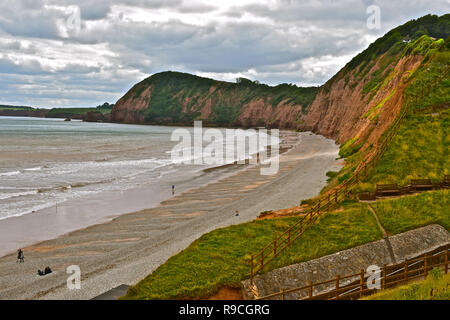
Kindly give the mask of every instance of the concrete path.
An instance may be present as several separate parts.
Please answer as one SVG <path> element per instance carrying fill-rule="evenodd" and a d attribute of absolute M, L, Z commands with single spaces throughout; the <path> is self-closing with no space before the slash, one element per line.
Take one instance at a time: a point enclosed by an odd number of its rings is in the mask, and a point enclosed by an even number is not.
<path fill-rule="evenodd" d="M 93 300 L 117 300 L 121 297 L 125 295 L 129 287 L 130 286 L 125 285 L 121 285 L 108 291 L 92 299 Z"/>

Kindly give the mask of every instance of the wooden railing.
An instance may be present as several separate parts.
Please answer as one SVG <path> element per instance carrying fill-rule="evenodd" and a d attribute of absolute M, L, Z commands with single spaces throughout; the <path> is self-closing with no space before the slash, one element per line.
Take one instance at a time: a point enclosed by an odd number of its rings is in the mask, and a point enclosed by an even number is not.
<path fill-rule="evenodd" d="M 407 108 L 403 108 L 399 116 L 395 119 L 379 147 L 377 145 L 372 152 L 368 154 L 366 158 L 355 170 L 351 177 L 338 186 L 321 195 L 311 207 L 308 213 L 300 218 L 299 221 L 289 228 L 282 234 L 278 236 L 270 243 L 256 253 L 251 256 L 250 281 L 252 285 L 254 276 L 276 257 L 287 248 L 304 233 L 306 228 L 313 224 L 317 219 L 319 215 L 330 210 L 338 205 L 340 201 L 348 197 L 352 193 L 351 189 L 354 185 L 358 184 L 361 178 L 367 176 L 368 170 L 374 167 L 375 163 L 382 155 L 395 134 L 402 121 L 405 117 L 407 113 Z"/>
<path fill-rule="evenodd" d="M 415 194 L 419 192 L 434 190 L 446 189 L 450 188 L 449 175 L 445 175 L 442 181 L 433 182 L 429 179 L 413 179 L 410 184 L 402 186 L 398 186 L 397 184 L 377 184 L 376 191 L 370 192 L 362 192 L 357 195 L 358 199 L 364 201 L 373 201 L 386 196 L 401 196 L 411 194 Z"/>
<path fill-rule="evenodd" d="M 370 275 L 366 274 L 364 269 L 358 273 L 342 276 L 339 275 L 332 279 L 314 283 L 310 282 L 305 286 L 285 290 L 261 297 L 257 297 L 256 300 L 273 300 L 278 299 L 285 300 L 287 297 L 292 299 L 307 300 L 341 300 L 358 299 L 366 295 L 375 293 L 377 289 L 367 286 Z M 380 282 L 380 289 L 384 289 L 394 287 L 416 279 L 422 278 L 427 276 L 429 271 L 435 268 L 442 268 L 447 275 L 449 269 L 450 245 L 446 246 L 417 258 L 405 260 L 403 263 L 389 266 L 385 265 L 380 268 L 379 280 Z"/>

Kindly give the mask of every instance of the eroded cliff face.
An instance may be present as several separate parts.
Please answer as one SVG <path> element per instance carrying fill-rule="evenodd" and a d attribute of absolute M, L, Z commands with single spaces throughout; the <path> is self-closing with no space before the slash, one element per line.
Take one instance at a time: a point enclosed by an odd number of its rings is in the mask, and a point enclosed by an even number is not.
<path fill-rule="evenodd" d="M 166 72 L 154 75 L 137 84 L 124 96 L 116 103 L 112 113 L 112 121 L 124 123 L 179 125 L 192 125 L 194 120 L 202 120 L 205 125 L 250 127 L 259 126 L 298 129 L 306 114 L 307 108 L 313 100 L 319 89 L 318 87 L 302 88 L 285 84 L 276 87 L 272 87 L 247 80 L 243 83 L 232 83 L 219 81 L 176 72 Z"/>
<path fill-rule="evenodd" d="M 144 81 L 135 86 L 115 104 L 112 114 L 112 122 L 147 124 L 175 124 L 192 125 L 193 120 L 203 120 L 206 125 L 231 126 L 240 126 L 244 127 L 259 126 L 309 130 L 333 139 L 342 144 L 351 139 L 369 144 L 374 143 L 391 124 L 399 113 L 403 103 L 402 98 L 410 76 L 421 65 L 424 55 L 405 55 L 401 57 L 389 57 L 384 54 L 370 64 L 366 71 L 361 76 L 363 65 L 349 70 L 345 68 L 322 87 L 308 108 L 294 101 L 288 97 L 274 103 L 274 94 L 252 94 L 252 88 L 241 87 L 217 82 L 208 82 L 205 88 L 171 87 L 173 79 L 163 84 L 172 89 L 161 97 L 154 97 L 156 92 L 161 96 L 161 80 L 148 82 Z M 379 83 L 369 90 L 371 83 L 375 77 Z M 167 109 L 164 103 L 165 97 L 170 105 Z M 225 112 L 222 116 L 219 112 Z"/>
<path fill-rule="evenodd" d="M 243 124 L 249 124 L 253 126 L 264 124 L 270 124 L 271 127 L 280 128 L 286 128 L 297 129 L 305 117 L 304 106 L 303 106 L 285 101 L 280 102 L 278 105 L 274 106 L 265 102 L 263 99 L 258 99 L 244 105 L 242 114 L 239 116 L 238 121 Z"/>
<path fill-rule="evenodd" d="M 159 89 L 157 83 L 140 82 L 116 103 L 112 113 L 112 122 L 147 124 L 148 123 L 192 125 L 193 120 L 203 120 L 206 125 L 239 126 L 245 127 L 258 126 L 309 130 L 333 139 L 341 144 L 356 137 L 358 141 L 374 142 L 394 120 L 401 108 L 403 92 L 408 82 L 409 77 L 418 67 L 423 59 L 423 55 L 407 55 L 393 61 L 387 65 L 383 62 L 387 57 L 382 54 L 364 76 L 358 75 L 360 66 L 349 71 L 344 69 L 320 89 L 309 108 L 286 98 L 274 104 L 272 95 L 249 95 L 250 89 L 217 85 L 213 83 L 206 88 L 189 93 L 190 88 L 179 88 L 171 91 L 170 103 L 179 108 L 170 114 L 169 112 L 157 117 L 151 118 L 148 112 L 156 108 L 152 99 L 154 92 Z M 382 75 L 379 85 L 370 91 L 365 88 L 377 72 Z M 216 107 L 230 112 L 226 119 L 220 119 Z"/>
<path fill-rule="evenodd" d="M 111 116 L 111 122 L 145 124 L 144 115 L 142 111 L 148 107 L 150 100 L 152 87 L 143 88 L 142 94 L 138 95 L 133 94 L 133 89 L 139 90 L 144 85 L 141 83 L 139 83 L 131 90 L 124 96 L 117 101 L 112 111 Z"/>
<path fill-rule="evenodd" d="M 312 104 L 302 126 L 305 129 L 309 129 L 317 133 L 336 140 L 337 142 L 342 143 L 355 138 L 360 141 L 375 142 L 391 124 L 399 113 L 402 106 L 402 99 L 404 90 L 407 85 L 409 77 L 419 66 L 423 59 L 422 55 L 408 55 L 386 67 L 384 74 L 384 79 L 376 89 L 370 92 L 364 92 L 364 88 L 376 72 L 380 72 L 380 62 L 385 56 L 380 57 L 364 78 L 358 80 L 357 75 L 358 68 L 350 72 L 343 70 L 339 73 L 323 87 Z"/>

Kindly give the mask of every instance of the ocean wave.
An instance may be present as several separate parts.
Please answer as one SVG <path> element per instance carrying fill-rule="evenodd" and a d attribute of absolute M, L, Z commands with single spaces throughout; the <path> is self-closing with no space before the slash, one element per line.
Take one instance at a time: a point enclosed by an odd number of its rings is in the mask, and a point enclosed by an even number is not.
<path fill-rule="evenodd" d="M 34 167 L 32 168 L 27 168 L 22 171 L 38 171 L 42 170 L 42 167 Z"/>
<path fill-rule="evenodd" d="M 27 210 L 11 214 L 9 213 L 5 215 L 4 216 L 0 210 L 0 220 L 3 220 L 14 217 L 20 217 L 25 215 L 34 213 L 37 211 L 53 207 L 56 204 L 48 202 L 47 203 L 39 205 L 33 206 Z"/>
<path fill-rule="evenodd" d="M 17 197 L 25 196 L 29 195 L 33 195 L 38 194 L 38 190 L 34 190 L 32 191 L 28 191 L 13 193 L 6 193 L 0 194 L 0 200 L 4 200 Z"/>
<path fill-rule="evenodd" d="M 147 159 L 126 160 L 108 161 L 100 161 L 88 162 L 88 164 L 92 165 L 95 167 L 103 167 L 124 166 L 134 166 L 146 164 L 161 164 L 165 162 L 165 159 L 151 158 Z M 87 163 L 85 163 L 81 165 L 85 165 Z"/>
<path fill-rule="evenodd" d="M 20 171 L 10 171 L 12 172 L 8 172 L 0 173 L 0 176 L 12 176 L 17 175 L 21 173 Z"/>
<path fill-rule="evenodd" d="M 2 172 L 1 171 L 0 176 L 13 176 L 21 174 L 25 172 L 36 171 L 42 170 L 42 167 L 34 167 L 30 168 L 27 168 L 22 170 L 18 170 L 7 172 Z"/>

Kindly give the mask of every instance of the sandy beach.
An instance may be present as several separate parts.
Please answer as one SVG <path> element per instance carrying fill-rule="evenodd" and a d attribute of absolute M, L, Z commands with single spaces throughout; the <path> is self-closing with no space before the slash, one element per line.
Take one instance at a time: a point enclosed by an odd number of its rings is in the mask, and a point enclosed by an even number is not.
<path fill-rule="evenodd" d="M 193 241 L 213 229 L 254 220 L 261 211 L 281 209 L 298 205 L 300 201 L 317 195 L 326 183 L 326 171 L 339 171 L 338 156 L 338 147 L 334 141 L 309 133 L 301 133 L 301 142 L 286 153 L 280 156 L 280 169 L 277 175 L 269 176 L 261 176 L 259 166 L 252 166 L 204 186 L 187 191 L 163 202 L 157 207 L 119 216 L 108 222 L 99 224 L 24 248 L 25 263 L 21 264 L 16 263 L 16 254 L 10 254 L 0 258 L 0 299 L 90 299 L 122 284 L 133 285 L 150 273 L 172 256 L 184 249 Z M 79 265 L 82 273 L 82 288 L 78 290 L 69 290 L 66 285 L 67 278 L 66 268 L 71 265 Z M 54 272 L 44 277 L 39 277 L 36 271 L 50 265 Z M 239 217 L 234 216 L 234 210 L 239 210 Z"/>

